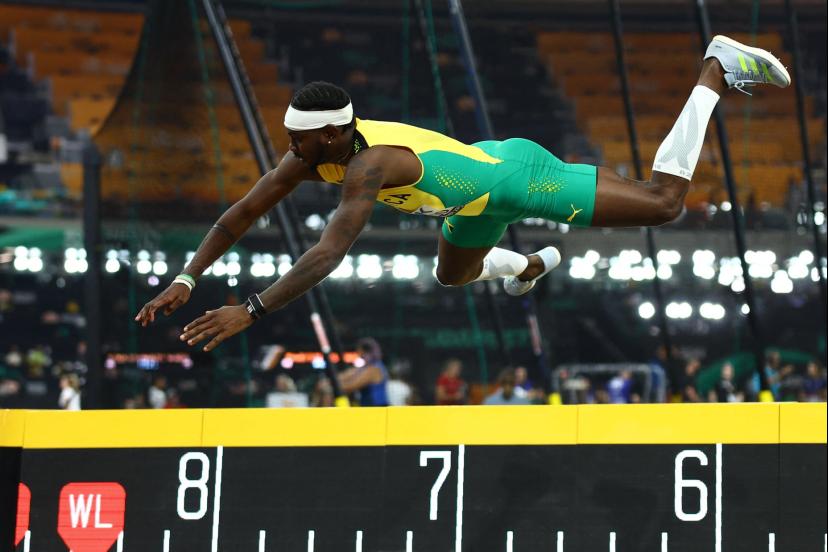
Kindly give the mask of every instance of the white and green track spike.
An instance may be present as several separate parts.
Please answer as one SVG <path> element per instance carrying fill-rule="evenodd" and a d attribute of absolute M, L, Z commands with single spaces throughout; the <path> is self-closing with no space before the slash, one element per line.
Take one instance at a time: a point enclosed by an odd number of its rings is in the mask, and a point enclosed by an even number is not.
<path fill-rule="evenodd" d="M 724 78 L 730 88 L 735 88 L 746 93 L 744 87 L 750 87 L 760 84 L 772 84 L 782 88 L 789 86 L 791 82 L 790 75 L 780 60 L 765 50 L 748 46 L 725 36 L 718 35 L 713 38 L 707 49 L 704 59 L 714 58 L 718 60 L 725 72 Z"/>

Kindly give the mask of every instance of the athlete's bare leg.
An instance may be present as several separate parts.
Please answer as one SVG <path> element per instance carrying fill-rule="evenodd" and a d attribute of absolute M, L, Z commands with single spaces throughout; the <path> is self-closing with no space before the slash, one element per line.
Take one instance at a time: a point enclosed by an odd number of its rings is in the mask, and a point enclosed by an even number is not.
<path fill-rule="evenodd" d="M 655 226 L 672 221 L 681 213 L 690 180 L 670 174 L 653 171 L 650 181 L 639 181 L 620 176 L 612 170 L 604 167 L 598 167 L 596 195 L 592 226 L 599 227 L 626 227 Z M 721 64 L 714 57 L 705 61 L 697 84 L 706 87 L 720 95 L 727 89 Z"/>
<path fill-rule="evenodd" d="M 483 260 L 490 251 L 492 247 L 472 248 L 459 247 L 451 243 L 441 234 L 439 238 L 438 251 L 438 265 L 436 271 L 438 281 L 444 285 L 451 286 L 461 286 L 476 280 L 480 275 L 483 268 Z M 517 277 L 522 280 L 527 281 L 544 271 L 544 264 L 538 255 L 527 255 L 528 267 Z"/>

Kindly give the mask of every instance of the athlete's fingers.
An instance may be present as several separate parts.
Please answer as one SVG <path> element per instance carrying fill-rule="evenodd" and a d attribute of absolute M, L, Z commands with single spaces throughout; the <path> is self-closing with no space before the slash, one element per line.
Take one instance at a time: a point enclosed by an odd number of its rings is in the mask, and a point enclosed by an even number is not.
<path fill-rule="evenodd" d="M 197 343 L 218 333 L 218 329 L 212 326 L 208 326 L 210 327 L 206 327 L 193 337 L 187 340 L 187 345 L 194 345 Z"/>
<path fill-rule="evenodd" d="M 225 338 L 224 332 L 221 332 L 217 335 L 209 342 L 204 346 L 203 351 L 208 352 L 213 349 L 221 343 Z"/>
<path fill-rule="evenodd" d="M 181 336 L 181 341 L 188 340 L 198 333 L 202 331 L 205 327 L 211 323 L 213 317 L 211 315 L 213 311 L 206 311 L 205 315 L 203 315 L 184 327 L 184 332 Z"/>

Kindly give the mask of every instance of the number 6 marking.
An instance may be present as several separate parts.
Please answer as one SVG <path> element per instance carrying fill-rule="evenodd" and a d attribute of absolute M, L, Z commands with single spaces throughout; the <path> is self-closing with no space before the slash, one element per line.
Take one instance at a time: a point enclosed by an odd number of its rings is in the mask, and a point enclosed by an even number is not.
<path fill-rule="evenodd" d="M 430 459 L 439 459 L 443 461 L 443 466 L 434 484 L 431 489 L 430 497 L 429 520 L 437 520 L 438 514 L 438 498 L 439 492 L 446 479 L 451 468 L 451 451 L 420 451 L 420 467 L 425 467 Z"/>
<path fill-rule="evenodd" d="M 686 458 L 694 458 L 698 460 L 702 466 L 708 466 L 708 458 L 701 450 L 683 450 L 675 457 L 675 485 L 674 504 L 675 514 L 677 518 L 683 521 L 700 521 L 707 515 L 708 491 L 706 486 L 702 481 L 693 479 L 683 479 L 683 463 Z M 685 513 L 683 510 L 683 490 L 686 488 L 696 488 L 699 492 L 699 507 L 697 513 Z"/>

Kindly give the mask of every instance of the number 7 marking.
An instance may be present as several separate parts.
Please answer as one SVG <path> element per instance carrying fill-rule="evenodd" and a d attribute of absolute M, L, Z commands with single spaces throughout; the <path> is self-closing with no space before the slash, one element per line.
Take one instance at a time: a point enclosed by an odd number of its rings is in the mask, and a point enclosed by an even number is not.
<path fill-rule="evenodd" d="M 442 460 L 443 464 L 442 468 L 434 484 L 431 489 L 430 497 L 429 520 L 437 520 L 438 514 L 438 497 L 440 490 L 446 479 L 451 468 L 451 451 L 421 451 L 419 460 L 421 468 L 427 466 L 429 460 L 436 459 Z"/>

